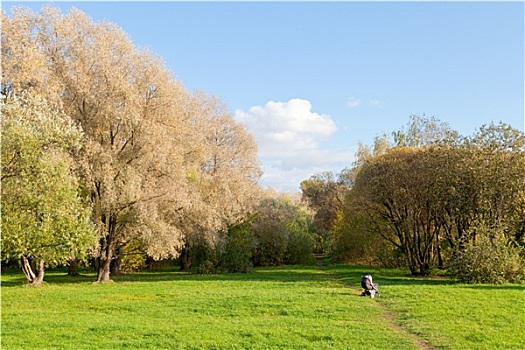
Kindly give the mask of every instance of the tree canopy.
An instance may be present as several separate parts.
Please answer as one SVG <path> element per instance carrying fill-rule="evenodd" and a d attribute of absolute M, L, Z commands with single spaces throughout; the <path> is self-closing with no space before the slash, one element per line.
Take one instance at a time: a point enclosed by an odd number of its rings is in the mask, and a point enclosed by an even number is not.
<path fill-rule="evenodd" d="M 90 210 L 79 193 L 79 181 L 73 173 L 75 166 L 73 157 L 81 147 L 82 132 L 72 122 L 68 116 L 49 107 L 45 101 L 36 97 L 22 96 L 9 99 L 2 105 L 2 145 L 1 149 L 2 203 L 1 209 L 2 229 L 2 259 L 21 259 L 24 272 L 29 283 L 36 285 L 41 284 L 44 276 L 44 265 L 56 265 L 64 262 L 73 255 L 80 256 L 85 255 L 94 242 L 95 234 L 90 219 Z"/>
<path fill-rule="evenodd" d="M 96 23 L 76 8 L 64 15 L 55 7 L 44 7 L 41 13 L 34 13 L 25 8 L 14 9 L 12 16 L 2 15 L 2 66 L 4 75 L 2 94 L 9 99 L 26 93 L 46 99 L 49 104 L 61 110 L 82 130 L 81 149 L 75 159 L 91 204 L 91 217 L 98 236 L 97 252 L 98 281 L 109 280 L 111 263 L 116 257 L 116 253 L 137 240 L 153 258 L 177 257 L 184 243 L 198 234 L 212 240 L 214 233 L 239 220 L 250 211 L 258 192 L 257 180 L 260 175 L 257 159 L 257 150 L 253 138 L 217 100 L 202 93 L 189 94 L 164 66 L 161 59 L 148 51 L 137 48 L 120 28 L 108 22 Z"/>
<path fill-rule="evenodd" d="M 341 217 L 336 223 L 333 238 L 335 255 L 341 258 L 348 257 L 358 260 L 356 254 L 374 254 L 378 260 L 385 261 L 384 250 L 373 251 L 350 243 L 349 236 L 355 242 L 383 247 L 381 241 L 391 244 L 390 258 L 385 260 L 409 267 L 413 274 L 428 274 L 433 267 L 443 268 L 455 264 L 456 259 L 464 255 L 466 248 L 489 242 L 497 248 L 491 250 L 494 254 L 510 250 L 502 247 L 523 245 L 525 210 L 525 177 L 523 171 L 525 167 L 524 134 L 503 123 L 482 126 L 472 136 L 462 137 L 434 119 L 424 121 L 413 119 L 416 125 L 410 128 L 409 137 L 400 132 L 394 133 L 394 137 L 405 141 L 378 153 L 366 152 L 353 171 L 356 175 L 354 184 L 346 197 Z M 522 248 L 515 251 L 515 259 L 520 260 Z M 442 125 L 438 129 L 427 125 Z M 418 129 L 418 124 L 426 127 Z M 513 271 L 509 276 L 517 276 Z"/>

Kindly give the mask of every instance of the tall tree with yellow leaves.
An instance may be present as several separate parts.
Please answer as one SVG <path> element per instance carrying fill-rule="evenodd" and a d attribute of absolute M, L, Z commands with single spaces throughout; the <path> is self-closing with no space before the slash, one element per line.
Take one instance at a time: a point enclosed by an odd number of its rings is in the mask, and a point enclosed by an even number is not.
<path fill-rule="evenodd" d="M 197 94 L 191 96 L 164 66 L 160 58 L 136 47 L 121 29 L 110 23 L 94 23 L 81 11 L 74 9 L 64 15 L 54 7 L 44 7 L 39 15 L 22 8 L 14 10 L 12 16 L 3 15 L 2 56 L 4 75 L 3 90 L 5 94 L 17 94 L 24 90 L 37 93 L 62 108 L 84 131 L 84 153 L 79 158 L 93 207 L 93 218 L 98 234 L 98 281 L 110 280 L 110 265 L 118 248 L 125 248 L 132 240 L 140 240 L 149 255 L 158 258 L 178 255 L 183 242 L 190 232 L 214 231 L 238 209 L 218 210 L 231 202 L 235 196 L 226 197 L 218 184 L 224 182 L 229 189 L 234 188 L 235 177 L 226 178 L 227 174 L 210 173 L 209 161 L 214 159 L 207 142 L 203 142 L 203 127 L 206 141 L 210 133 L 204 98 Z M 241 161 L 230 165 L 253 188 L 257 172 L 246 173 Z M 253 158 L 256 151 L 251 147 L 246 155 Z M 216 113 L 217 106 L 211 105 L 209 113 Z M 244 137 L 240 129 L 234 137 Z M 243 203 L 245 197 L 234 198 Z"/>

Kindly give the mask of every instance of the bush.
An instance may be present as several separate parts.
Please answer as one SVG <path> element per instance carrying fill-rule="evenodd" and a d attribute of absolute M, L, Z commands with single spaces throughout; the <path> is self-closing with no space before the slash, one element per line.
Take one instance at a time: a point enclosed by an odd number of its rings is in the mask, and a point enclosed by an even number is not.
<path fill-rule="evenodd" d="M 134 272 L 142 270 L 146 268 L 147 255 L 142 248 L 142 246 L 139 241 L 134 241 L 123 250 L 121 255 L 121 259 L 119 263 L 119 268 L 120 272 L 127 273 Z"/>
<path fill-rule="evenodd" d="M 451 261 L 451 265 L 449 270 L 453 276 L 461 282 L 468 283 L 478 283 L 501 284 L 507 282 L 521 283 L 525 282 L 525 269 L 524 248 L 506 240 L 503 235 L 478 234 L 476 239 L 465 244 L 464 249 Z"/>
<path fill-rule="evenodd" d="M 139 271 L 145 269 L 147 265 L 146 266 L 147 255 L 144 253 L 138 253 L 134 254 L 125 254 L 122 258 L 120 268 L 120 272 L 127 273 Z"/>
<path fill-rule="evenodd" d="M 198 274 L 210 274 L 217 273 L 218 260 L 217 257 L 217 246 L 212 245 L 212 243 L 203 238 L 199 238 L 192 244 L 190 249 L 191 263 L 191 271 Z"/>
<path fill-rule="evenodd" d="M 228 272 L 240 272 L 245 273 L 250 272 L 253 267 L 251 250 L 253 243 L 253 236 L 251 232 L 251 223 L 248 222 L 229 228 L 227 236 L 224 241 L 222 246 L 219 265 L 220 264 L 221 268 Z"/>
<path fill-rule="evenodd" d="M 397 267 L 406 266 L 406 260 L 396 247 L 384 240 L 374 227 L 368 216 L 357 210 L 349 210 L 339 215 L 334 224 L 333 232 L 330 238 L 330 249 L 331 261 L 334 263 L 347 263 L 359 265 L 378 265 L 388 267 Z"/>
<path fill-rule="evenodd" d="M 299 231 L 293 231 L 289 233 L 288 242 L 286 252 L 286 264 L 306 264 L 312 262 L 313 258 L 312 253 L 314 249 L 315 243 L 314 237 L 310 233 Z"/>
<path fill-rule="evenodd" d="M 255 266 L 275 266 L 282 265 L 284 261 L 288 238 L 288 234 L 283 227 L 275 226 L 269 226 L 258 228 L 254 231 L 254 241 L 255 245 L 252 252 L 253 258 L 253 262 Z"/>

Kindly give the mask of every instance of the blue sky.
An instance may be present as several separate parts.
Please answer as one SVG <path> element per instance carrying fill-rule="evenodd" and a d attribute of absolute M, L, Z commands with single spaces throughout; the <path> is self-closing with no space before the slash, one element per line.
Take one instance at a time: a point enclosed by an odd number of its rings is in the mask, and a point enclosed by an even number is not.
<path fill-rule="evenodd" d="M 358 142 L 371 144 L 375 136 L 396 130 L 405 125 L 412 114 L 435 116 L 466 136 L 483 124 L 502 121 L 524 131 L 524 2 L 286 2 L 95 2 L 89 3 L 57 2 L 64 12 L 74 6 L 85 12 L 95 21 L 108 20 L 123 28 L 137 46 L 150 49 L 164 58 L 167 65 L 190 91 L 203 90 L 222 99 L 239 121 L 244 122 L 258 140 L 261 163 L 264 171 L 260 184 L 280 190 L 298 190 L 300 182 L 317 172 L 330 170 L 336 172 L 351 165 Z M 27 2 L 23 5 L 38 9 L 43 3 Z M 4 11 L 19 2 L 4 2 Z"/>

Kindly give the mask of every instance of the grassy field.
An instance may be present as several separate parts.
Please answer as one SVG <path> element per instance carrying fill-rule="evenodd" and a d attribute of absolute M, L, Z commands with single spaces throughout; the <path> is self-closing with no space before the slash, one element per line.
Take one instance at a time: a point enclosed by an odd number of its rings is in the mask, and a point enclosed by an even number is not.
<path fill-rule="evenodd" d="M 48 271 L 43 288 L 23 287 L 23 275 L 16 270 L 2 275 L 2 316 L 1 349 L 362 349 L 524 349 L 525 344 L 523 336 L 524 322 L 524 286 L 509 285 L 497 287 L 459 285 L 444 279 L 414 279 L 406 276 L 404 271 L 335 265 L 319 266 L 312 265 L 255 269 L 251 274 L 193 275 L 172 271 L 140 273 L 115 277 L 115 283 L 93 285 L 94 275 L 85 272 L 79 277 L 68 277 L 63 270 Z M 381 286 L 381 296 L 373 299 L 358 296 L 360 275 L 369 271 Z"/>

